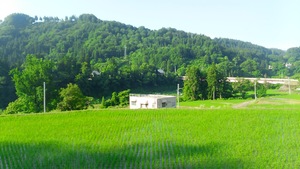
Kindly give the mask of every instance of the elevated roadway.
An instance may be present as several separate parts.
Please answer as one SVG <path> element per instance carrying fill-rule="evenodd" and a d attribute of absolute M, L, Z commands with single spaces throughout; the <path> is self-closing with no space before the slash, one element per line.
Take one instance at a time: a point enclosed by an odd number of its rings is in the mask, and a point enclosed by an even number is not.
<path fill-rule="evenodd" d="M 251 80 L 249 81 L 253 82 L 257 81 L 257 83 L 262 83 L 262 84 L 266 83 L 275 84 L 279 84 L 295 86 L 299 85 L 299 81 L 295 79 L 291 79 L 287 78 L 286 79 L 276 78 L 255 78 L 239 77 L 227 77 L 227 80 L 232 83 L 237 82 L 242 79 Z M 181 80 L 187 80 L 188 77 L 187 76 L 183 76 L 182 75 Z"/>
<path fill-rule="evenodd" d="M 288 79 L 272 78 L 242 78 L 238 77 L 240 78 L 234 77 L 227 77 L 227 80 L 230 82 L 237 82 L 241 79 L 250 80 L 252 82 L 258 81 L 256 82 L 264 84 L 262 83 L 278 84 L 291 85 L 295 86 L 293 85 L 298 85 L 299 83 L 299 81 L 295 79 Z"/>

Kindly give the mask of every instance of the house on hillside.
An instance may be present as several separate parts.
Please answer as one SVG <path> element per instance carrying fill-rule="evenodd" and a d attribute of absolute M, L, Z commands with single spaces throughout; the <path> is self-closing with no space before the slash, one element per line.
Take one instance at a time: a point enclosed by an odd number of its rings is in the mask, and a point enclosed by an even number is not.
<path fill-rule="evenodd" d="M 130 94 L 129 100 L 130 102 L 130 109 L 149 109 L 168 108 L 176 108 L 176 96 L 160 95 L 156 95 L 148 94 L 150 95 L 144 94 Z"/>

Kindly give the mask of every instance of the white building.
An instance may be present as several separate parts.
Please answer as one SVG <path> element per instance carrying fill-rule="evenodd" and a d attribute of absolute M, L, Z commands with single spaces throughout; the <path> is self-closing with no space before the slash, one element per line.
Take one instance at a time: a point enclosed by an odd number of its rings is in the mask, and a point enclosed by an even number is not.
<path fill-rule="evenodd" d="M 130 102 L 130 109 L 149 109 L 168 108 L 176 108 L 176 96 L 160 95 L 154 95 L 148 94 L 150 95 L 144 94 L 130 94 L 129 100 Z"/>

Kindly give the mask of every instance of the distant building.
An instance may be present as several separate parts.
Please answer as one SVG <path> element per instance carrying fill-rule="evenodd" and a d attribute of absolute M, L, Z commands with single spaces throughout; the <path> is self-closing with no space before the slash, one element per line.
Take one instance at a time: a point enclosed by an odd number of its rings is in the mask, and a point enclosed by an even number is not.
<path fill-rule="evenodd" d="M 160 95 L 156 95 L 148 94 L 150 95 L 144 94 L 130 94 L 130 99 L 129 97 L 130 105 L 130 109 L 149 109 L 168 108 L 176 108 L 176 96 Z"/>
<path fill-rule="evenodd" d="M 290 63 L 286 63 L 285 66 L 287 68 L 291 68 L 292 64 Z"/>
<path fill-rule="evenodd" d="M 271 66 L 270 64 L 268 67 L 269 70 L 272 70 L 273 68 L 272 64 Z"/>
<path fill-rule="evenodd" d="M 161 74 L 165 74 L 164 70 L 162 69 L 158 69 L 157 71 Z"/>

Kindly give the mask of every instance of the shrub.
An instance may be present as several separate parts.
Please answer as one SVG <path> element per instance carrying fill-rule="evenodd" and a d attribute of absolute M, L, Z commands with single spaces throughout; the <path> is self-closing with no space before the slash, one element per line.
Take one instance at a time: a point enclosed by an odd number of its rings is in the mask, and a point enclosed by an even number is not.
<path fill-rule="evenodd" d="M 9 103 L 5 111 L 4 110 L 4 114 L 16 114 L 21 112 L 25 113 L 29 113 L 34 112 L 34 109 L 35 105 L 31 102 L 27 100 L 23 97 L 19 97 L 18 99 L 13 102 Z"/>
<path fill-rule="evenodd" d="M 101 104 L 101 108 L 107 108 L 107 104 L 106 104 L 104 96 L 102 98 Z"/>
<path fill-rule="evenodd" d="M 104 97 L 102 97 L 101 105 L 101 108 L 105 108 L 113 106 L 125 106 L 129 105 L 129 96 L 130 90 L 128 90 L 130 89 L 126 90 L 119 92 L 120 93 L 114 92 L 113 91 L 112 96 L 109 100 L 108 98 L 106 101 Z"/>
<path fill-rule="evenodd" d="M 112 96 L 110 100 L 111 102 L 111 106 L 115 106 L 119 105 L 119 98 L 117 93 L 115 91 L 114 93 L 113 91 Z"/>
<path fill-rule="evenodd" d="M 125 106 L 129 105 L 129 97 L 130 89 L 126 90 L 125 90 L 118 93 L 119 105 L 121 106 Z"/>
<path fill-rule="evenodd" d="M 84 96 L 77 84 L 68 84 L 67 88 L 63 89 L 61 89 L 60 96 L 62 99 L 63 100 L 59 103 L 58 104 L 58 109 L 63 110 L 61 111 L 78 110 L 87 109 L 89 105 L 92 100 L 92 98 Z"/>
<path fill-rule="evenodd" d="M 267 90 L 267 89 L 266 85 L 262 84 L 257 84 L 257 97 L 260 97 L 258 98 L 266 96 Z"/>

